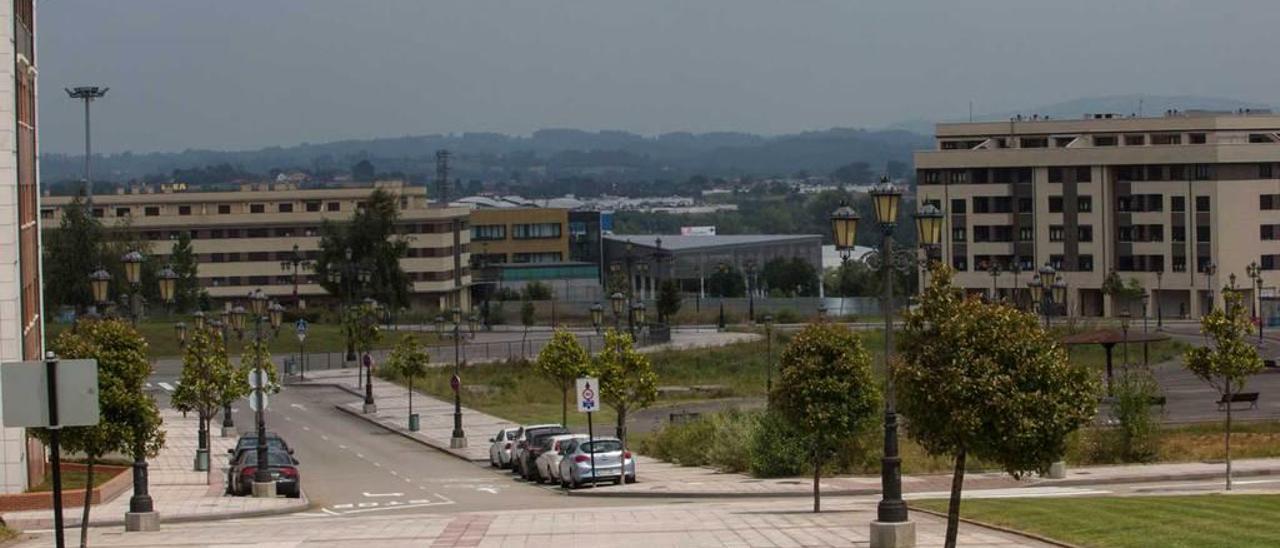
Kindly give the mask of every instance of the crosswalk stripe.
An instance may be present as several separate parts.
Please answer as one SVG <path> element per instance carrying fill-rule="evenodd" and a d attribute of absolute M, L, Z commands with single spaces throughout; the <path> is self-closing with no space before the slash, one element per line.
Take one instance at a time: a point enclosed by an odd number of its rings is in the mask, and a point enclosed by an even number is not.
<path fill-rule="evenodd" d="M 174 387 L 168 383 L 164 382 L 160 382 L 158 383 L 160 387 L 167 391 L 173 391 Z"/>

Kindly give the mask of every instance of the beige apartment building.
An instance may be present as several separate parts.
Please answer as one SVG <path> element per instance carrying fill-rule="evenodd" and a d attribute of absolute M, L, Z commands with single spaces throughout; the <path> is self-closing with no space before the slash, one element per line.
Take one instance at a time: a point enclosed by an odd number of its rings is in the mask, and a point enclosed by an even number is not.
<path fill-rule="evenodd" d="M 443 207 L 428 203 L 425 188 L 396 181 L 384 181 L 358 187 L 330 188 L 300 188 L 292 183 L 243 184 L 239 191 L 195 192 L 180 184 L 122 188 L 116 194 L 95 196 L 93 213 L 109 228 L 124 220 L 150 244 L 152 254 L 163 257 L 171 253 L 174 242 L 183 231 L 191 234 L 193 251 L 197 254 L 200 285 L 216 300 L 240 299 L 258 287 L 270 296 L 288 304 L 295 290 L 295 277 L 291 264 L 296 246 L 302 259 L 313 262 L 318 254 L 322 221 L 347 221 L 377 186 L 399 197 L 401 233 L 410 239 L 409 251 L 400 264 L 411 280 L 413 307 L 470 307 L 469 209 L 461 207 Z M 302 303 L 328 296 L 311 270 L 305 267 L 298 272 L 296 289 Z M 71 196 L 44 197 L 40 214 L 47 226 L 56 226 Z"/>
<path fill-rule="evenodd" d="M 1114 270 L 1123 280 L 1137 279 L 1149 293 L 1148 317 L 1197 317 L 1223 302 L 1221 289 L 1233 278 L 1251 309 L 1260 303 L 1266 320 L 1278 314 L 1272 305 L 1280 279 L 1280 115 L 1251 111 L 1233 113 L 1172 111 L 1159 118 L 1091 114 L 1077 120 L 1021 118 L 1005 122 L 948 123 L 937 125 L 937 149 L 915 153 L 920 203 L 933 203 L 945 212 L 945 226 L 939 259 L 956 268 L 959 286 L 1029 303 L 1028 280 L 1048 262 L 1068 284 L 1066 311 L 1073 315 L 1143 315 L 1141 302 L 1114 303 L 1101 292 L 1105 277 Z M 1261 268 L 1261 292 L 1256 291 L 1247 269 L 1254 262 Z"/>

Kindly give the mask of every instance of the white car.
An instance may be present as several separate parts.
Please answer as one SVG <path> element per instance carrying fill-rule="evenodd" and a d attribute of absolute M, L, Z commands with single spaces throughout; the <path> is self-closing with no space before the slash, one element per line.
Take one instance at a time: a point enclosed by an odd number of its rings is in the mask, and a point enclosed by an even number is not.
<path fill-rule="evenodd" d="M 502 469 L 509 468 L 512 462 L 512 451 L 519 428 L 517 427 L 501 429 L 494 437 L 490 438 L 489 461 L 491 466 Z"/>
<path fill-rule="evenodd" d="M 548 437 L 543 441 L 544 449 L 535 461 L 535 465 L 539 473 L 539 478 L 553 484 L 560 483 L 559 469 L 560 461 L 563 457 L 565 448 L 573 441 L 587 440 L 589 436 L 578 434 L 566 434 Z"/>

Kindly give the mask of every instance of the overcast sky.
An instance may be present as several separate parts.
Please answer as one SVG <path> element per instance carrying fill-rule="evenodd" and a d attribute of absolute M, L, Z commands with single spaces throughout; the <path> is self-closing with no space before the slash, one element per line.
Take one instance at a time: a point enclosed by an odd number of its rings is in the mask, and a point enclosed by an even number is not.
<path fill-rule="evenodd" d="M 81 109 L 64 95 L 62 87 L 93 84 L 112 88 L 94 109 L 96 151 L 145 151 L 193 148 L 241 149 L 342 139 L 469 131 L 494 131 L 523 134 L 542 128 L 622 129 L 647 134 L 675 131 L 739 130 L 771 134 L 837 126 L 876 127 L 902 120 L 962 115 L 972 99 L 978 112 L 1001 112 L 1085 96 L 1135 93 L 1213 95 L 1272 104 L 1280 94 L 1274 30 L 1280 26 L 1275 0 L 1067 0 L 504 0 L 39 0 L 40 138 L 45 152 L 75 152 L 83 145 Z"/>

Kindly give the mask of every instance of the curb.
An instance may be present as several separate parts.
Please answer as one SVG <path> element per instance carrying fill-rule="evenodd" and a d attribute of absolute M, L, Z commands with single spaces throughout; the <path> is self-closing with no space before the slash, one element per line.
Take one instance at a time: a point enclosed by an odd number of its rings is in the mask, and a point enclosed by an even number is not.
<path fill-rule="evenodd" d="M 1155 483 L 1185 481 L 1199 481 L 1217 479 L 1225 480 L 1225 469 L 1217 472 L 1198 472 L 1186 474 L 1164 474 L 1145 476 L 1134 476 L 1094 479 L 1085 478 L 1056 480 L 1039 480 L 1025 487 L 1062 486 L 1068 487 L 1110 485 L 1136 483 Z M 1238 478 L 1280 475 L 1280 469 L 1260 469 L 1248 471 L 1236 471 L 1232 472 L 1232 478 Z"/>
<path fill-rule="evenodd" d="M 215 514 L 191 515 L 167 518 L 161 513 L 160 522 L 162 528 L 166 524 L 218 521 L 223 520 L 260 517 L 289 514 L 307 510 L 311 504 L 304 491 L 297 503 L 286 507 Z M 53 526 L 51 517 L 48 524 L 41 521 L 27 521 L 25 527 L 23 521 L 8 522 L 8 525 L 24 532 L 52 530 Z M 124 519 L 117 519 L 98 521 L 90 519 L 89 527 L 122 527 L 126 524 Z M 64 523 L 64 529 L 80 528 L 80 523 Z"/>
<path fill-rule="evenodd" d="M 959 517 L 960 522 L 989 529 L 1030 539 L 1052 545 L 1067 548 L 1082 548 L 1081 546 L 1043 536 L 1033 533 L 963 517 Z M 948 515 L 944 512 L 940 512 L 929 509 L 921 508 L 908 504 L 908 508 L 912 511 L 930 515 L 943 519 L 944 521 L 948 519 Z"/>
<path fill-rule="evenodd" d="M 648 491 L 607 491 L 595 492 L 595 488 L 590 490 L 569 490 L 564 492 L 568 496 L 606 498 L 667 499 L 748 499 L 795 498 L 809 498 L 813 496 L 812 491 L 760 492 L 670 492 Z M 851 489 L 825 490 L 820 494 L 824 497 L 850 497 L 875 495 L 880 493 L 879 489 L 863 488 L 865 489 Z"/>
<path fill-rule="evenodd" d="M 472 459 L 454 452 L 451 449 L 404 431 L 396 427 L 385 424 L 380 421 L 373 419 L 340 404 L 334 406 L 337 410 L 377 426 L 408 439 L 468 463 L 476 463 L 487 462 L 487 459 Z"/>

